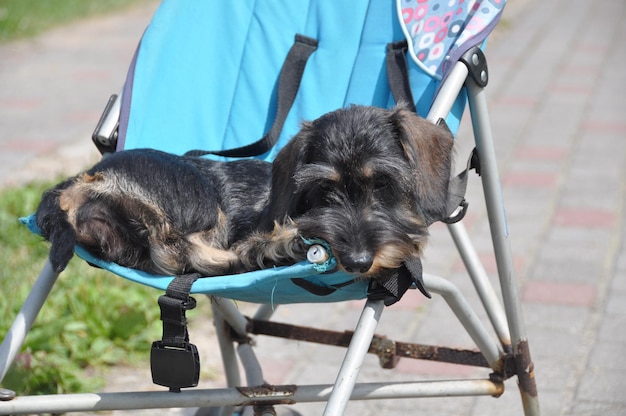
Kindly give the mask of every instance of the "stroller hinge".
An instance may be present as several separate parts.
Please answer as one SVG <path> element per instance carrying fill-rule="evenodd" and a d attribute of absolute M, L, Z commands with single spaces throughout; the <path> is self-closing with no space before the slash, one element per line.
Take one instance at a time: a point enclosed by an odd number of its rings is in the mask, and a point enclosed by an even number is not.
<path fill-rule="evenodd" d="M 474 46 L 461 56 L 459 60 L 465 64 L 469 70 L 469 74 L 477 85 L 482 88 L 486 87 L 488 83 L 488 78 L 489 78 L 487 61 L 484 53 L 479 46 Z"/>

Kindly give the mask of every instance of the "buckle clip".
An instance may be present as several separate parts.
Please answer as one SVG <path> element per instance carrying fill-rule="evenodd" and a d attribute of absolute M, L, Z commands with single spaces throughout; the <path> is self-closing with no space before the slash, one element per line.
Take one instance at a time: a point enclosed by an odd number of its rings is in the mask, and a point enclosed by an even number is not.
<path fill-rule="evenodd" d="M 200 363 L 199 354 L 196 346 L 188 342 L 184 342 L 177 346 L 167 345 L 162 341 L 155 341 L 152 345 L 150 357 L 151 370 L 153 383 L 170 388 L 170 392 L 180 392 L 181 388 L 197 387 L 200 373 Z"/>
<path fill-rule="evenodd" d="M 92 135 L 92 140 L 95 145 L 101 154 L 110 153 L 115 153 L 118 139 L 121 108 L 121 97 L 114 93 L 109 99 Z"/>

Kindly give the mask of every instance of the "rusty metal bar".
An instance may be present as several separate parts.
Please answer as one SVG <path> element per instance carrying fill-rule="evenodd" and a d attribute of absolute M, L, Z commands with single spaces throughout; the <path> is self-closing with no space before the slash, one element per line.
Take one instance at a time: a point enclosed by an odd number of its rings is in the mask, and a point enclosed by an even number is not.
<path fill-rule="evenodd" d="M 410 358 L 489 368 L 489 365 L 480 351 L 476 350 L 459 349 L 390 340 L 384 336 L 375 335 L 367 352 L 378 355 L 382 368 L 393 368 L 399 358 Z M 334 346 L 345 347 L 349 345 L 353 332 L 348 330 L 343 332 L 319 329 L 276 322 L 251 319 L 248 328 L 249 332 L 256 335 L 263 335 Z"/>

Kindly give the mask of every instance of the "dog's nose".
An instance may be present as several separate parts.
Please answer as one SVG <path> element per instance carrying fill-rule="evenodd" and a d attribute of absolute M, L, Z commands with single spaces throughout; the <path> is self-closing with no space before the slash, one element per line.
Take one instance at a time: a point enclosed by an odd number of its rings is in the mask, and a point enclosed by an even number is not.
<path fill-rule="evenodd" d="M 360 252 L 362 253 L 347 254 L 342 260 L 342 264 L 345 270 L 350 273 L 364 273 L 368 271 L 372 265 L 373 261 L 373 257 L 370 253 L 366 252 Z"/>

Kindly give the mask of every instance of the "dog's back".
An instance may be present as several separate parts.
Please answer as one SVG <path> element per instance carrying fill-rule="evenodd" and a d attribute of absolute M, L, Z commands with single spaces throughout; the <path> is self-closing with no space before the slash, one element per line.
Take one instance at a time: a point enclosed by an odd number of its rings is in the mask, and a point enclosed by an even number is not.
<path fill-rule="evenodd" d="M 214 247 L 218 251 L 210 253 L 218 258 L 219 266 L 212 263 L 200 267 L 216 268 L 215 273 L 225 271 L 233 259 L 221 252 L 257 227 L 269 194 L 270 163 L 250 160 L 227 163 L 192 157 L 177 156 L 153 150 L 142 149 L 120 152 L 107 157 L 85 172 L 63 182 L 44 194 L 36 215 L 37 222 L 44 237 L 52 243 L 50 259 L 55 271 L 63 271 L 72 256 L 74 245 L 78 243 L 100 258 L 154 273 L 180 273 L 194 267 L 189 258 L 190 247 Z"/>

